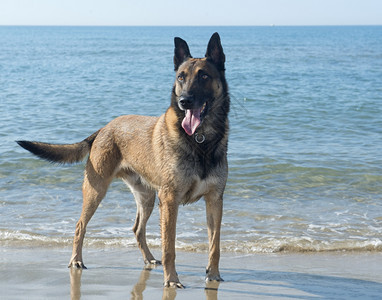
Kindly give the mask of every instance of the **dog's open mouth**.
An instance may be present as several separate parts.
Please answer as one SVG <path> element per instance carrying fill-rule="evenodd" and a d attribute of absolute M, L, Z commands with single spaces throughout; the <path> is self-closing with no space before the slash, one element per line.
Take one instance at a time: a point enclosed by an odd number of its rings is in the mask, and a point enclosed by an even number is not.
<path fill-rule="evenodd" d="M 189 109 L 185 110 L 185 117 L 182 122 L 182 126 L 186 133 L 190 136 L 194 134 L 199 125 L 200 125 L 207 110 L 207 102 L 205 102 L 200 108 L 194 109 Z"/>

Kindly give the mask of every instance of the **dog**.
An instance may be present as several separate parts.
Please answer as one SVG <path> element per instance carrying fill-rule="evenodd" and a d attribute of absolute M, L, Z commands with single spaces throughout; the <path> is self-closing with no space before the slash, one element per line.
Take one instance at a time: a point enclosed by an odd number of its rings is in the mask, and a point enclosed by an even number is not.
<path fill-rule="evenodd" d="M 137 207 L 136 219 L 133 228 L 137 242 L 146 264 L 163 264 L 164 286 L 185 287 L 180 283 L 175 266 L 175 247 L 178 206 L 195 202 L 204 197 L 206 206 L 209 246 L 209 258 L 206 270 L 206 281 L 222 281 L 219 270 L 220 250 L 220 233 L 222 216 L 223 198 L 228 172 L 227 154 L 229 123 L 228 118 L 230 103 L 227 83 L 225 77 L 225 57 L 218 32 L 214 33 L 209 40 L 205 57 L 201 58 L 192 58 L 187 42 L 177 36 L 174 40 L 174 65 L 176 74 L 171 96 L 171 104 L 165 113 L 158 117 L 130 115 L 118 117 L 81 142 L 73 144 L 52 144 L 39 142 L 17 141 L 19 145 L 41 158 L 52 162 L 65 163 L 73 163 L 81 161 L 89 154 L 85 169 L 83 188 L 83 205 L 80 218 L 76 225 L 72 256 L 68 267 L 85 268 L 82 255 L 83 242 L 87 225 L 106 193 L 109 185 L 114 177 L 122 178 L 134 195 Z M 146 224 L 153 210 L 156 192 L 159 198 L 160 220 L 162 247 L 162 261 L 156 260 L 148 248 L 146 240 Z"/>

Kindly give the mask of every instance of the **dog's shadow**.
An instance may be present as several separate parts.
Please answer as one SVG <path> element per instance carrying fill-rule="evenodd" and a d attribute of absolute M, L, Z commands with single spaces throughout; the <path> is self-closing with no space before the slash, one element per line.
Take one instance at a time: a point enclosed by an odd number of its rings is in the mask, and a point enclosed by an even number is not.
<path fill-rule="evenodd" d="M 190 286 L 186 288 L 187 293 L 194 291 L 200 296 L 200 290 L 204 289 L 205 299 L 208 300 L 217 300 L 220 294 L 226 298 L 231 296 L 234 297 L 238 295 L 259 299 L 263 297 L 302 299 L 332 298 L 339 299 L 379 299 L 382 294 L 382 283 L 364 280 L 341 277 L 317 275 L 307 273 L 268 271 L 262 271 L 243 269 L 222 268 L 221 270 L 224 275 L 225 282 L 221 283 L 215 282 L 207 282 L 204 288 L 200 286 Z M 150 284 L 150 278 L 151 274 L 162 275 L 161 270 L 146 267 L 141 272 L 137 281 L 130 291 L 130 299 L 135 300 L 144 299 L 144 292 Z M 81 285 L 82 269 L 70 269 L 70 292 L 72 300 L 79 300 L 81 297 L 81 289 L 85 289 Z M 192 270 L 189 272 L 180 272 L 181 277 L 187 277 L 195 282 L 200 280 L 200 268 L 188 265 L 178 265 L 183 269 Z M 163 288 L 162 293 L 162 300 L 172 300 L 177 298 L 177 294 L 181 300 L 183 291 L 173 288 Z M 157 284 L 157 279 L 153 280 Z"/>

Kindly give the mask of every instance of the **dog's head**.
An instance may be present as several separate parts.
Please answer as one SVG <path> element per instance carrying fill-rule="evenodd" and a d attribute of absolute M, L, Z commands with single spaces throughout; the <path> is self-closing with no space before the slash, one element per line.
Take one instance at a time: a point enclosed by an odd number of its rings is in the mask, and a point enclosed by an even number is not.
<path fill-rule="evenodd" d="M 180 110 L 184 112 L 184 117 L 182 121 L 182 127 L 188 135 L 193 135 L 204 119 L 217 104 L 215 102 L 222 97 L 223 94 L 227 92 L 227 86 L 224 77 L 225 66 L 224 68 L 225 57 L 218 33 L 214 33 L 209 41 L 206 53 L 204 58 L 192 58 L 187 44 L 183 39 L 176 37 L 175 40 L 174 63 L 176 75 L 173 92 L 173 105 L 176 105 Z"/>

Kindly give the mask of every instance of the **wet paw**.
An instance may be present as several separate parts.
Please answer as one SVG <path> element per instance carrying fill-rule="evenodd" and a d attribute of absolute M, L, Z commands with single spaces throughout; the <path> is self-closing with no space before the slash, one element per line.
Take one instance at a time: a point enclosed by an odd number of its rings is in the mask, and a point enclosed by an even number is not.
<path fill-rule="evenodd" d="M 87 268 L 83 263 L 83 262 L 78 261 L 74 261 L 70 263 L 68 267 L 68 268 L 83 269 L 87 269 Z"/>
<path fill-rule="evenodd" d="M 146 265 L 153 265 L 155 266 L 162 265 L 161 261 L 159 260 L 153 259 L 149 261 L 145 261 Z"/>
<path fill-rule="evenodd" d="M 147 261 L 146 259 L 144 269 L 147 270 L 157 269 L 156 268 L 156 267 L 161 265 L 161 261 L 153 259 L 154 260 Z"/>
<path fill-rule="evenodd" d="M 164 287 L 176 288 L 185 289 L 185 288 L 186 287 L 179 282 L 175 282 L 167 281 L 164 283 Z"/>
<path fill-rule="evenodd" d="M 206 281 L 224 281 L 223 278 L 220 277 L 219 269 L 217 268 L 211 268 L 207 267 L 206 272 Z"/>
<path fill-rule="evenodd" d="M 206 278 L 204 279 L 208 282 L 209 281 L 216 281 L 220 282 L 224 281 L 221 277 L 219 273 L 214 274 L 207 271 L 206 274 Z"/>

